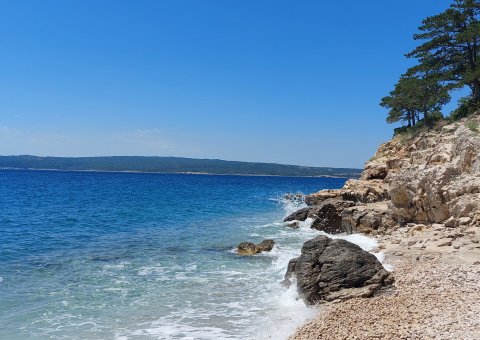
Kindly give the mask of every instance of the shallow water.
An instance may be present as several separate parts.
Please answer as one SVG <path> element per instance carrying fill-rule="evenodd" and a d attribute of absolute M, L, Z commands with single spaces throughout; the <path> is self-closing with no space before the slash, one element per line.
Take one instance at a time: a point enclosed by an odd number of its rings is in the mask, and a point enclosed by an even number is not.
<path fill-rule="evenodd" d="M 295 288 L 285 289 L 280 284 L 289 260 L 298 255 L 302 244 L 319 233 L 309 228 L 308 221 L 299 230 L 291 230 L 280 221 L 301 204 L 282 200 L 283 193 L 292 192 L 311 192 L 326 188 L 340 188 L 344 179 L 311 178 L 175 175 L 36 171 L 13 171 L 0 171 L 0 339 L 50 338 L 107 339 L 246 339 L 285 338 L 300 324 L 313 315 L 313 311 L 297 300 Z M 238 257 L 233 250 L 240 241 L 258 242 L 266 238 L 273 238 L 278 244 L 272 252 L 252 257 Z M 356 235 L 347 237 L 367 249 L 375 246 L 375 241 Z"/>

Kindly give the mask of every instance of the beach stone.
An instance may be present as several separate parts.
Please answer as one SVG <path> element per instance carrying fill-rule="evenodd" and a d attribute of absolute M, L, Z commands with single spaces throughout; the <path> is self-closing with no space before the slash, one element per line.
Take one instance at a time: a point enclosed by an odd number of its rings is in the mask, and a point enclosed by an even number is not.
<path fill-rule="evenodd" d="M 237 253 L 240 255 L 252 255 L 257 253 L 257 247 L 254 243 L 248 242 L 242 242 L 238 245 L 237 249 Z"/>
<path fill-rule="evenodd" d="M 341 239 L 334 240 L 324 236 L 319 236 L 303 244 L 302 252 L 294 266 L 294 272 L 297 279 L 297 287 L 300 295 L 308 305 L 323 301 L 343 300 L 355 297 L 369 297 L 382 287 L 393 283 L 393 276 L 386 271 L 374 255 L 363 250 L 357 245 Z"/>
<path fill-rule="evenodd" d="M 268 239 L 263 241 L 255 247 L 257 247 L 257 252 L 268 252 L 272 250 L 275 244 L 274 240 Z"/>
<path fill-rule="evenodd" d="M 251 242 L 244 242 L 240 243 L 237 247 L 237 253 L 240 255 L 252 255 L 263 252 L 268 252 L 272 250 L 275 244 L 274 240 L 268 239 L 267 239 L 258 244 L 255 244 Z"/>
<path fill-rule="evenodd" d="M 297 221 L 305 221 L 311 208 L 310 207 L 306 207 L 296 211 L 284 218 L 284 222 Z"/>

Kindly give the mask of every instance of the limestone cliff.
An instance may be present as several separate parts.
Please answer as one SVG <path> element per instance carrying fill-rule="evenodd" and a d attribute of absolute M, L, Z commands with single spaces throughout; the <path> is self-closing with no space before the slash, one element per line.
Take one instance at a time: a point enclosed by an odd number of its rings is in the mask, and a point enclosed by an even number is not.
<path fill-rule="evenodd" d="M 433 224 L 443 224 L 447 227 L 470 226 L 480 226 L 480 116 L 451 123 L 444 122 L 432 129 L 406 135 L 400 135 L 380 146 L 374 157 L 366 163 L 362 176 L 357 180 L 349 180 L 341 190 L 325 190 L 306 196 L 306 202 L 316 211 L 321 211 L 323 205 L 336 201 L 336 224 L 341 216 L 341 228 L 337 231 L 383 234 L 410 223 Z M 337 203 L 340 201 L 354 202 L 354 206 Z M 323 219 L 323 224 L 328 225 L 329 221 Z"/>

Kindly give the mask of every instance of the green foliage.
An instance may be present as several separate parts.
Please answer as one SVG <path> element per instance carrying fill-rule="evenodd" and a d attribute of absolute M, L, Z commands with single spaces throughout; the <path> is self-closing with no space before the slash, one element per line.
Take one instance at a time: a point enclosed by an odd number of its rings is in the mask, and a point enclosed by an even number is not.
<path fill-rule="evenodd" d="M 402 76 L 395 86 L 394 90 L 390 92 L 390 95 L 382 98 L 380 105 L 389 109 L 387 118 L 387 122 L 390 123 L 401 121 L 407 122 L 409 127 L 414 126 L 419 121 L 422 114 L 424 121 L 428 124 L 436 120 L 440 113 L 441 107 L 450 101 L 450 96 L 446 88 L 441 85 L 437 77 L 432 73 L 420 73 L 410 69 L 406 74 Z"/>
<path fill-rule="evenodd" d="M 455 0 L 449 9 L 439 14 L 424 19 L 419 29 L 420 33 L 414 34 L 414 39 L 424 42 L 406 56 L 418 59 L 419 63 L 415 68 L 420 71 L 434 71 L 447 89 L 460 88 L 466 85 L 471 88 L 474 101 L 480 101 L 480 64 L 477 60 L 480 46 L 480 24 L 479 20 L 480 10 L 480 0 Z"/>
<path fill-rule="evenodd" d="M 466 124 L 466 125 L 471 131 L 475 132 L 479 132 L 479 123 L 475 121 L 471 121 Z"/>
<path fill-rule="evenodd" d="M 458 103 L 458 108 L 453 111 L 450 115 L 449 119 L 452 121 L 456 121 L 463 118 L 467 117 L 475 113 L 479 110 L 480 106 L 476 103 L 475 102 L 472 97 L 468 96 L 469 97 L 464 97 L 459 100 Z"/>
<path fill-rule="evenodd" d="M 453 111 L 449 119 L 456 120 L 480 111 L 480 0 L 454 0 L 450 7 L 442 13 L 428 17 L 423 20 L 418 33 L 414 35 L 414 39 L 422 43 L 406 56 L 417 60 L 418 64 L 411 68 L 402 76 L 388 96 L 382 98 L 380 105 L 388 109 L 387 123 L 402 122 L 407 122 L 407 127 L 394 130 L 396 134 L 408 132 L 417 125 L 424 126 L 430 128 L 437 122 L 442 119 L 441 109 L 450 99 L 450 91 L 467 86 L 471 89 L 471 95 L 461 100 L 457 109 Z"/>

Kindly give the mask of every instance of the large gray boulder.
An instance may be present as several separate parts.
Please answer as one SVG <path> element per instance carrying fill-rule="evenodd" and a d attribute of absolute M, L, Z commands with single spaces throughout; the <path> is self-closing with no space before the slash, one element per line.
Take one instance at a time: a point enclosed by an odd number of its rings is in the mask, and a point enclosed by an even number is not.
<path fill-rule="evenodd" d="M 355 297 L 370 297 L 382 287 L 393 284 L 393 276 L 387 271 L 383 267 L 374 255 L 363 250 L 357 245 L 341 239 L 334 240 L 324 236 L 319 236 L 303 244 L 302 253 L 298 259 L 291 261 L 286 277 L 287 281 L 293 272 L 297 279 L 297 287 L 300 295 L 308 305 L 324 301 L 342 300 Z"/>

